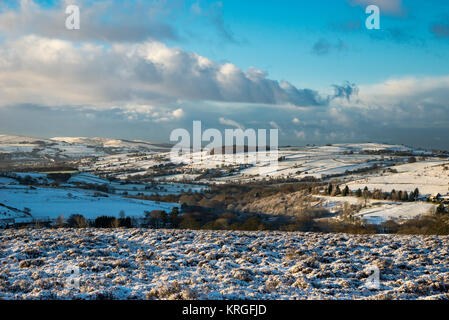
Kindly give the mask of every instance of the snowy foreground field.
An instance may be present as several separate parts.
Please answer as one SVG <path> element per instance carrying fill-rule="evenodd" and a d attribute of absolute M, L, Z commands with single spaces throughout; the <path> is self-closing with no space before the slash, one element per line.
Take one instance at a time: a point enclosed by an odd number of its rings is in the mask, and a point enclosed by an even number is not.
<path fill-rule="evenodd" d="M 449 295 L 449 270 L 448 237 L 379 235 L 363 236 L 336 234 L 261 232 L 195 231 L 133 229 L 36 229 L 32 230 L 5 230 L 0 232 L 0 298 L 5 299 L 427 299 L 447 299 Z M 365 282 L 371 273 L 367 270 L 374 265 L 378 268 L 380 276 L 380 288 L 368 289 Z M 71 285 L 70 278 L 75 280 Z"/>

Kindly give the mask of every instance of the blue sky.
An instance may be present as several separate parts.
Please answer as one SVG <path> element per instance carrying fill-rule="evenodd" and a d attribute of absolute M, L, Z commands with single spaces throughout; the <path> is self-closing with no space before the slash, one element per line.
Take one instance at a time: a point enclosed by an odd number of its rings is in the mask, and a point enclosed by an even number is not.
<path fill-rule="evenodd" d="M 345 1 L 276 1 L 266 0 L 262 2 L 229 0 L 223 2 L 224 22 L 240 44 L 225 43 L 215 35 L 211 36 L 216 45 L 191 39 L 184 47 L 219 61 L 228 60 L 245 69 L 254 65 L 268 72 L 272 78 L 286 79 L 296 85 L 326 88 L 331 83 L 339 83 L 346 80 L 358 83 L 372 83 L 384 80 L 392 76 L 413 75 L 440 75 L 449 73 L 448 42 L 437 40 L 430 30 L 430 26 L 437 21 L 442 20 L 442 12 L 449 12 L 449 1 L 404 1 L 403 6 L 407 12 L 405 18 L 387 14 L 381 14 L 381 30 L 367 30 L 364 26 L 366 17 L 365 6 L 351 6 Z M 317 55 L 312 53 L 312 47 L 322 38 L 332 45 L 342 41 L 347 48 L 330 50 L 329 54 Z M 389 32 L 393 29 L 398 31 L 398 39 L 390 39 Z M 346 25 L 352 25 L 355 30 L 345 29 Z M 375 37 L 386 39 L 381 41 Z"/>
<path fill-rule="evenodd" d="M 0 129 L 0 133 L 45 136 L 67 135 L 84 136 L 106 136 L 167 141 L 171 130 L 178 127 L 190 128 L 192 120 L 202 120 L 206 127 L 218 127 L 267 128 L 280 127 L 280 143 L 295 144 L 361 141 L 376 141 L 408 144 L 429 147 L 449 148 L 445 138 L 449 132 L 449 0 L 345 0 L 311 1 L 292 0 L 156 1 L 23 0 L 19 1 L 0 1 Z M 74 3 L 80 6 L 81 30 L 65 30 L 65 5 Z M 370 3 L 380 6 L 380 30 L 365 29 L 366 8 Z M 52 125 L 44 127 L 29 119 L 29 114 Z"/>

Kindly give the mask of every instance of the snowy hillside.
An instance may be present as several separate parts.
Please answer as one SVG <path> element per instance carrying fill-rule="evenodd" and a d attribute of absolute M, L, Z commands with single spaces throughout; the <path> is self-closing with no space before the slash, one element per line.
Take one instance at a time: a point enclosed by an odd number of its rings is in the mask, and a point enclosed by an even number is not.
<path fill-rule="evenodd" d="M 135 152 L 168 152 L 170 146 L 162 144 L 156 144 L 139 140 L 134 141 L 113 139 L 97 138 L 57 138 L 45 139 L 22 136 L 0 135 L 0 154 L 5 154 L 10 157 L 6 159 L 26 160 L 47 159 L 74 159 L 88 157 L 105 156 L 111 154 L 117 154 Z"/>
<path fill-rule="evenodd" d="M 100 138 L 68 137 L 54 137 L 49 140 L 76 144 L 83 145 L 96 148 L 107 148 L 119 150 L 124 150 L 120 153 L 127 152 L 137 151 L 156 152 L 165 152 L 169 150 L 170 145 L 152 143 L 140 140 L 128 140 L 114 139 Z"/>
<path fill-rule="evenodd" d="M 156 196 L 179 195 L 188 191 L 201 192 L 211 189 L 211 185 L 225 185 L 230 183 L 251 184 L 258 182 L 276 183 L 314 181 L 322 184 L 335 183 L 342 190 L 347 187 L 354 192 L 359 189 L 378 190 L 390 194 L 392 190 L 412 192 L 418 189 L 420 197 L 417 201 L 425 200 L 438 193 L 445 198 L 449 198 L 449 158 L 446 152 L 419 150 L 407 146 L 372 143 L 352 143 L 317 146 L 291 147 L 280 148 L 276 156 L 277 164 L 272 165 L 269 158 L 261 156 L 262 152 L 253 152 L 221 155 L 206 151 L 178 155 L 176 159 L 171 158 L 170 146 L 137 140 L 72 137 L 59 137 L 48 139 L 0 135 L 0 162 L 8 172 L 0 173 L 0 193 L 5 195 L 0 204 L 5 204 L 12 193 L 17 200 L 21 193 L 33 215 L 46 216 L 86 212 L 87 215 L 104 213 L 112 207 L 122 207 L 118 203 L 122 200 L 125 212 L 134 215 L 142 214 L 141 207 L 130 206 L 128 196 Z M 357 208 L 356 216 L 376 224 L 392 219 L 399 221 L 418 217 L 434 209 L 437 204 L 405 203 L 395 201 Z M 307 198 L 301 206 L 293 197 L 279 197 L 275 195 L 270 198 L 257 200 L 241 206 L 242 211 L 259 213 L 296 215 L 309 205 Z M 51 193 L 63 198 L 69 193 L 74 194 L 82 193 L 78 199 L 89 199 L 86 203 L 65 198 L 67 205 L 50 203 L 45 207 L 40 198 L 51 198 Z M 314 208 L 325 208 L 336 214 L 342 210 L 345 202 L 352 201 L 347 196 L 339 200 L 313 204 Z M 109 197 L 97 202 L 97 206 L 87 205 L 91 200 L 83 189 L 87 188 L 109 193 Z M 27 176 L 31 176 L 39 187 L 33 191 L 27 190 L 28 181 L 24 181 Z M 60 174 L 70 175 L 66 180 L 53 181 L 47 174 L 54 176 Z M 31 167 L 20 167 L 20 160 L 31 160 Z M 15 201 L 16 209 L 23 210 L 23 203 Z M 35 165 L 41 171 L 32 173 Z M 353 199 L 356 207 L 361 199 Z M 7 219 L 13 212 L 4 212 Z M 322 190 L 314 195 L 324 195 Z M 32 196 L 37 199 L 33 204 Z"/>
<path fill-rule="evenodd" d="M 291 299 L 448 299 L 449 280 L 447 236 L 398 236 L 390 235 L 360 236 L 337 234 L 260 232 L 183 231 L 132 229 L 40 229 L 36 230 L 6 230 L 0 233 L 0 299 Z M 377 287 L 368 286 L 367 280 L 373 268 L 379 271 L 379 282 Z M 75 277 L 77 286 L 69 286 L 69 277 L 74 280 L 73 269 L 79 270 Z"/>
<path fill-rule="evenodd" d="M 370 190 L 381 189 L 386 191 L 397 190 L 405 190 L 409 192 L 418 187 L 422 194 L 432 195 L 438 193 L 445 195 L 449 190 L 449 160 L 434 160 L 432 161 L 427 161 L 412 163 L 397 165 L 391 168 L 396 172 L 380 175 L 376 175 L 353 181 L 348 184 L 351 190 L 355 190 L 367 186 Z"/>

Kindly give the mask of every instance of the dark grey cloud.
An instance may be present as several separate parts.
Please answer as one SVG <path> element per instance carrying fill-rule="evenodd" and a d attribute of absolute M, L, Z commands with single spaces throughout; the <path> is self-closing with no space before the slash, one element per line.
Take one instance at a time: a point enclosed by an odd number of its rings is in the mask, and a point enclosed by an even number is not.
<path fill-rule="evenodd" d="M 77 136 L 81 135 L 136 139 L 143 138 L 154 141 L 167 142 L 171 131 L 176 128 L 185 128 L 191 130 L 193 120 L 201 119 L 204 128 L 218 128 L 223 134 L 225 129 L 233 126 L 219 121 L 222 116 L 230 120 L 239 121 L 245 128 L 264 129 L 271 129 L 270 122 L 276 122 L 282 131 L 279 138 L 280 144 L 303 145 L 310 143 L 322 144 L 329 143 L 360 142 L 373 141 L 377 142 L 404 143 L 409 145 L 449 149 L 449 143 L 444 139 L 437 139 L 449 135 L 449 128 L 442 126 L 434 128 L 424 127 L 416 120 L 404 125 L 413 115 L 409 117 L 402 115 L 402 110 L 390 116 L 386 110 L 372 111 L 371 115 L 367 115 L 364 111 L 356 108 L 351 109 L 339 108 L 334 113 L 324 109 L 318 112 L 309 109 L 300 113 L 302 125 L 296 126 L 292 125 L 291 119 L 299 113 L 293 110 L 285 110 L 281 112 L 271 107 L 250 107 L 241 109 L 238 115 L 228 111 L 202 107 L 192 106 L 182 106 L 187 112 L 187 117 L 179 121 L 174 121 L 159 123 L 149 123 L 140 118 L 129 119 L 123 118 L 120 110 L 104 111 L 89 111 L 96 116 L 93 120 L 84 116 L 87 110 L 80 110 L 64 112 L 60 110 L 50 110 L 46 112 L 44 107 L 34 111 L 27 107 L 19 118 L 14 112 L 14 123 L 8 125 L 16 128 L 15 132 L 23 134 L 18 124 L 28 122 L 26 130 L 35 136 L 42 131 L 38 124 L 53 121 L 58 124 L 45 130 L 46 136 L 63 135 Z M 419 115 L 421 121 L 437 118 L 437 114 L 424 116 Z M 348 118 L 348 124 L 340 120 L 344 117 Z M 35 122 L 31 123 L 31 114 Z M 304 134 L 297 135 L 298 131 Z M 5 116 L 0 110 L 0 115 Z M 339 114 L 338 118 L 335 113 Z"/>
<path fill-rule="evenodd" d="M 402 0 L 346 0 L 350 5 L 366 7 L 370 5 L 376 5 L 380 8 L 381 14 L 385 14 L 396 17 L 404 17 L 408 14 L 408 9 L 403 5 Z"/>
<path fill-rule="evenodd" d="M 357 95 L 359 91 L 358 87 L 353 83 L 347 82 L 342 85 L 331 85 L 334 89 L 334 94 L 331 99 L 339 98 L 343 98 L 349 101 L 353 95 Z"/>
<path fill-rule="evenodd" d="M 449 39 L 449 15 L 442 19 L 442 22 L 435 23 L 431 25 L 430 30 L 431 33 L 438 39 Z"/>
<path fill-rule="evenodd" d="M 338 22 L 329 24 L 329 29 L 333 31 L 341 32 L 346 33 L 356 33 L 361 35 L 365 35 L 369 36 L 373 40 L 394 42 L 400 44 L 405 44 L 417 46 L 423 46 L 427 43 L 425 40 L 419 37 L 415 36 L 412 30 L 413 26 L 402 24 L 404 23 L 384 28 L 383 26 L 380 30 L 368 30 L 358 21 L 347 21 L 343 22 Z"/>
<path fill-rule="evenodd" d="M 324 38 L 322 38 L 315 42 L 312 48 L 312 53 L 319 56 L 326 55 L 332 52 L 337 51 L 342 51 L 347 49 L 348 47 L 346 43 L 345 43 L 340 39 L 335 42 L 335 43 L 328 40 Z"/>
<path fill-rule="evenodd" d="M 287 96 L 288 97 L 284 98 L 294 105 L 299 106 L 326 106 L 328 103 L 328 99 L 321 96 L 317 91 L 310 89 L 299 89 L 287 82 L 281 82 L 281 86 Z"/>
<path fill-rule="evenodd" d="M 449 77 L 437 77 L 418 79 L 397 79 L 367 87 L 358 87 L 349 82 L 333 86 L 335 92 L 325 101 L 326 107 L 320 108 L 296 108 L 289 106 L 242 104 L 237 108 L 231 103 L 200 101 L 187 101 L 181 102 L 170 110 L 164 107 L 157 108 L 140 106 L 124 108 L 120 107 L 104 109 L 76 106 L 54 107 L 18 104 L 0 107 L 0 134 L 4 133 L 50 137 L 55 136 L 95 136 L 134 139 L 145 139 L 155 141 L 168 142 L 171 129 L 180 128 L 192 129 L 192 120 L 201 120 L 204 128 L 216 128 L 221 130 L 238 125 L 245 128 L 270 129 L 275 122 L 280 129 L 280 144 L 296 145 L 372 141 L 376 142 L 405 143 L 409 145 L 449 149 L 449 141 L 441 138 L 449 135 Z M 180 116 L 173 108 L 179 108 L 184 115 Z M 301 121 L 292 122 L 295 117 Z M 287 90 L 283 82 L 282 89 Z M 358 93 L 357 99 L 351 99 Z"/>
<path fill-rule="evenodd" d="M 47 138 L 58 136 L 73 136 L 98 137 L 122 139 L 141 139 L 150 141 L 169 142 L 170 131 L 180 125 L 177 121 L 165 122 L 149 122 L 141 118 L 132 118 L 126 117 L 121 109 L 100 110 L 77 107 L 52 107 L 29 104 L 24 105 L 17 105 L 0 108 L 0 134 L 9 134 L 42 137 Z"/>
<path fill-rule="evenodd" d="M 220 36 L 225 40 L 232 43 L 236 43 L 236 44 L 240 42 L 232 31 L 229 26 L 225 24 L 224 17 L 224 10 L 223 6 L 221 2 L 216 2 L 212 4 L 212 5 L 206 13 L 206 14 L 210 19 L 212 23 L 217 29 Z"/>

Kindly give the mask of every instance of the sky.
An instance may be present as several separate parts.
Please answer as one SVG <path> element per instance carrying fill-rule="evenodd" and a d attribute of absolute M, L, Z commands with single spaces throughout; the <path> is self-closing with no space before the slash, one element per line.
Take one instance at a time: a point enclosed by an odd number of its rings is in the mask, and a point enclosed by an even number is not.
<path fill-rule="evenodd" d="M 0 0 L 0 134 L 30 135 L 39 137 L 70 136 L 107 137 L 168 142 L 172 129 L 183 128 L 192 131 L 192 120 L 201 120 L 204 128 L 278 129 L 280 145 L 298 145 L 355 142 L 376 142 L 397 143 L 427 148 L 449 149 L 449 65 L 449 0 L 330 0 L 326 1 L 288 0 L 229 0 L 217 1 L 195 0 L 120 1 L 106 0 Z M 77 5 L 80 10 L 80 30 L 67 30 L 67 5 Z M 366 29 L 365 22 L 369 15 L 365 11 L 370 4 L 380 8 L 380 29 Z"/>

